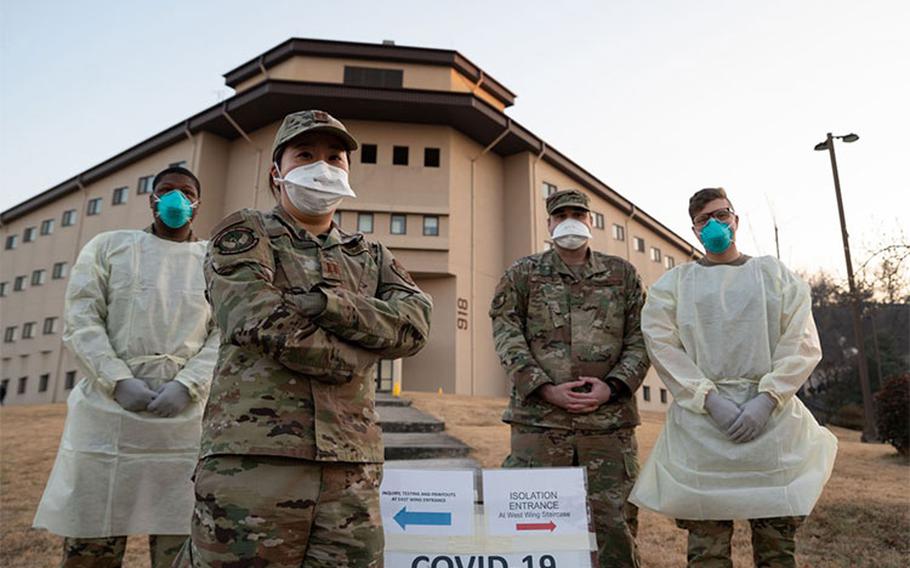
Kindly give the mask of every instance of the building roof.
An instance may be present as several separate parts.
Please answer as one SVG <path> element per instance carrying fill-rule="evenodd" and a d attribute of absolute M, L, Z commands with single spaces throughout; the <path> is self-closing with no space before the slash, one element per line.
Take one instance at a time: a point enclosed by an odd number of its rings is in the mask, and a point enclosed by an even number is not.
<path fill-rule="evenodd" d="M 305 108 L 320 108 L 344 120 L 369 120 L 448 125 L 485 146 L 492 144 L 490 151 L 502 156 L 528 151 L 595 192 L 626 214 L 634 215 L 637 221 L 667 238 L 688 254 L 696 253 L 693 246 L 586 170 L 490 104 L 469 93 L 408 89 L 362 87 L 333 83 L 317 83 L 267 79 L 262 82 L 181 122 L 87 170 L 1 213 L 0 224 L 7 224 L 86 185 L 103 178 L 186 137 L 205 131 L 233 141 L 241 135 L 232 123 L 236 123 L 246 132 L 254 131 L 283 118 L 286 114 Z M 443 50 L 425 50 L 373 44 L 376 49 L 401 49 L 458 54 Z M 227 76 L 244 69 L 247 63 L 230 72 Z"/>

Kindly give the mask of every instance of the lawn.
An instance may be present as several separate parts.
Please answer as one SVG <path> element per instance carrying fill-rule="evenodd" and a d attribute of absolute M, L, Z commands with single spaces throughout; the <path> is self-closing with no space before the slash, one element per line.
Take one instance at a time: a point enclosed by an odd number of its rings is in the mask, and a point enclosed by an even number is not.
<path fill-rule="evenodd" d="M 860 444 L 858 432 L 833 428 L 841 443 L 834 473 L 814 513 L 800 531 L 798 547 L 800 567 L 904 567 L 910 565 L 910 467 L 898 459 L 891 446 Z M 0 566 L 12 568 L 55 566 L 60 562 L 60 538 L 29 528 L 53 461 L 65 417 L 65 404 L 22 407 L 4 407 L 0 412 Z M 508 450 L 508 428 L 499 421 L 506 399 L 418 393 L 404 393 L 420 408 L 445 420 L 449 432 L 474 447 L 474 456 L 484 467 L 498 467 Z M 647 512 L 641 512 L 638 540 L 645 568 L 684 567 L 684 535 L 669 519 Z M 662 428 L 662 414 L 644 413 L 642 425 L 637 431 L 643 462 Z M 735 566 L 740 567 L 752 566 L 747 526 L 738 523 L 734 542 Z M 125 566 L 147 568 L 147 546 L 144 539 L 130 539 Z"/>

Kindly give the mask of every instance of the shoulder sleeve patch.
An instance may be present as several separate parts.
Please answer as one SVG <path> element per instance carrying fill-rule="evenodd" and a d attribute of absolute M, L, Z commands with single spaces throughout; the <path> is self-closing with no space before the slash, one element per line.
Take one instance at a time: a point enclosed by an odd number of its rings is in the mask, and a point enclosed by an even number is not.
<path fill-rule="evenodd" d="M 397 259 L 393 259 L 391 266 L 392 271 L 400 277 L 404 281 L 410 285 L 416 287 L 416 284 L 408 272 L 404 267 Z"/>
<path fill-rule="evenodd" d="M 235 225 L 222 230 L 214 239 L 212 245 L 215 250 L 220 254 L 227 255 L 239 254 L 250 250 L 256 246 L 259 240 L 255 233 L 251 228 L 241 225 Z"/>

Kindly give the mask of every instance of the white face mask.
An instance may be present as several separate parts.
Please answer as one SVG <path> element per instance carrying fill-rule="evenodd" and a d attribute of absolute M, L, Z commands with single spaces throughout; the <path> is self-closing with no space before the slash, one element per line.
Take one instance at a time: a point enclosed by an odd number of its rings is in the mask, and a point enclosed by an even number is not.
<path fill-rule="evenodd" d="M 586 244 L 592 236 L 589 227 L 580 221 L 573 219 L 566 219 L 557 225 L 554 229 L 551 236 L 554 243 L 561 248 L 569 250 L 576 250 Z"/>
<path fill-rule="evenodd" d="M 348 182 L 348 173 L 343 169 L 330 165 L 323 161 L 297 167 L 288 172 L 284 178 L 275 176 L 275 180 L 285 191 L 289 200 L 297 209 L 306 214 L 313 215 L 323 215 L 335 208 L 346 197 L 356 197 Z"/>

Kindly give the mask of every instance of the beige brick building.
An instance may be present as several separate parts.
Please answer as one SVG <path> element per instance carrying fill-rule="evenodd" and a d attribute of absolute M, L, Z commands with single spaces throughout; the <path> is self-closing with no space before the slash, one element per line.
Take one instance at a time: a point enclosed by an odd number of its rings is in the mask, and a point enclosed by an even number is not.
<path fill-rule="evenodd" d="M 344 201 L 337 219 L 346 231 L 361 231 L 389 246 L 436 303 L 429 345 L 415 358 L 381 364 L 377 385 L 387 390 L 394 375 L 408 389 L 487 395 L 505 395 L 509 383 L 495 356 L 487 311 L 494 288 L 504 270 L 516 259 L 547 248 L 545 196 L 556 189 L 577 188 L 589 193 L 595 213 L 594 248 L 631 260 L 648 286 L 673 265 L 699 254 L 686 241 L 505 114 L 516 96 L 457 51 L 293 38 L 225 74 L 226 83 L 236 94 L 1 214 L 3 246 L 0 257 L 1 380 L 7 384 L 7 405 L 62 401 L 80 376 L 74 359 L 61 346 L 63 300 L 68 271 L 82 246 L 98 232 L 121 228 L 143 228 L 151 222 L 148 194 L 152 175 L 170 164 L 183 163 L 200 177 L 204 195 L 194 230 L 204 237 L 222 217 L 242 207 L 269 209 L 273 204 L 267 181 L 272 137 L 285 113 L 319 107 L 342 119 L 363 147 L 352 156 L 351 183 L 359 198 Z M 638 394 L 642 409 L 665 409 L 669 396 L 652 371 Z"/>

